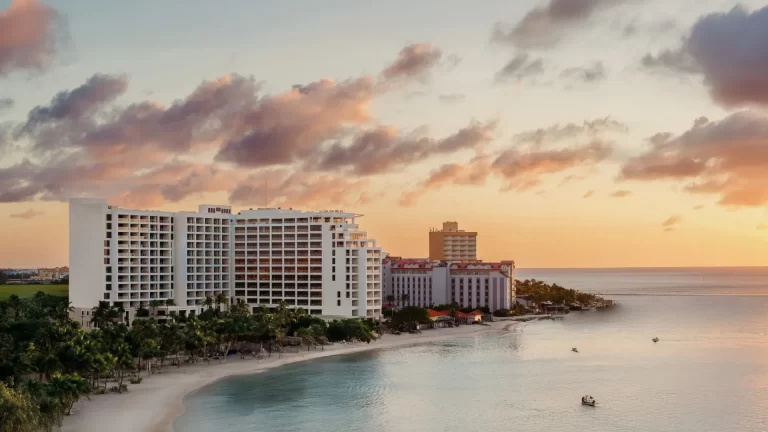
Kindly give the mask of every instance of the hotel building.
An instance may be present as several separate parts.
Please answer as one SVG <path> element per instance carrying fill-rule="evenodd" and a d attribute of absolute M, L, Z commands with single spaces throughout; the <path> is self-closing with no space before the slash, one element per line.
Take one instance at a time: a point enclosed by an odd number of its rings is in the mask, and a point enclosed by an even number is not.
<path fill-rule="evenodd" d="M 233 214 L 230 206 L 201 205 L 197 212 L 171 212 L 125 209 L 111 206 L 101 199 L 79 198 L 70 200 L 70 300 L 75 308 L 87 310 L 105 300 L 134 314 L 136 308 L 149 306 L 149 301 L 173 299 L 176 305 L 166 309 L 180 313 L 200 313 L 206 298 L 224 293 L 232 302 L 241 298 L 253 308 L 263 305 L 272 309 L 284 300 L 291 307 L 300 307 L 314 315 L 375 318 L 380 316 L 382 300 L 381 249 L 355 223 L 361 215 L 335 210 L 311 212 L 288 209 L 252 209 Z"/>
<path fill-rule="evenodd" d="M 473 261 L 477 260 L 477 232 L 468 232 L 463 230 L 459 230 L 457 222 L 444 222 L 442 230 L 434 229 L 430 230 L 429 235 L 429 260 L 460 261 Z"/>
<path fill-rule="evenodd" d="M 385 297 L 393 294 L 397 299 L 404 294 L 408 294 L 408 300 L 399 306 L 411 306 L 430 307 L 434 305 L 456 303 L 462 308 L 473 308 L 486 306 L 492 311 L 500 309 L 509 309 L 515 301 L 515 265 L 513 261 L 503 261 L 495 263 L 488 263 L 479 261 L 465 262 L 432 261 L 420 259 L 403 259 L 397 260 L 385 259 L 383 265 Z"/>

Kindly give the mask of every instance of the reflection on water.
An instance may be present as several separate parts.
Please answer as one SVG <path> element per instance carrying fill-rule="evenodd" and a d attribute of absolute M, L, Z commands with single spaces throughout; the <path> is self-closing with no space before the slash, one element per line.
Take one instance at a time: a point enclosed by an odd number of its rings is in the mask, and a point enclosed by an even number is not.
<path fill-rule="evenodd" d="M 185 399 L 186 413 L 175 423 L 176 431 L 413 431 L 521 430 L 658 431 L 694 432 L 707 431 L 762 431 L 768 424 L 768 348 L 766 344 L 768 297 L 622 297 L 620 307 L 612 311 L 570 314 L 565 320 L 522 324 L 503 336 L 482 336 L 426 345 L 329 358 L 291 365 L 266 373 L 224 380 Z M 593 409 L 580 406 L 579 399 L 584 393 L 593 395 L 601 405 Z M 657 345 L 650 341 L 655 335 L 662 339 Z M 574 345 L 580 349 L 578 354 L 569 351 Z"/>

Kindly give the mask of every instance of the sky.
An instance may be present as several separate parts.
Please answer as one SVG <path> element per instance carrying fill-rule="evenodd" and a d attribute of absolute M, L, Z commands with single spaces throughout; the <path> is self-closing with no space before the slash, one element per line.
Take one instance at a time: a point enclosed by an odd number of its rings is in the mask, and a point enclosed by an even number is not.
<path fill-rule="evenodd" d="M 768 263 L 768 6 L 765 1 L 663 0 L 366 1 L 168 1 L 96 2 L 88 0 L 0 0 L 0 267 L 64 266 L 68 261 L 68 198 L 99 197 L 126 208 L 195 210 L 198 204 L 232 204 L 234 210 L 278 206 L 309 210 L 342 209 L 366 215 L 358 222 L 385 251 L 397 256 L 426 257 L 429 229 L 455 219 L 463 229 L 478 232 L 478 258 L 486 261 L 512 259 L 519 268 L 556 267 L 753 266 Z"/>

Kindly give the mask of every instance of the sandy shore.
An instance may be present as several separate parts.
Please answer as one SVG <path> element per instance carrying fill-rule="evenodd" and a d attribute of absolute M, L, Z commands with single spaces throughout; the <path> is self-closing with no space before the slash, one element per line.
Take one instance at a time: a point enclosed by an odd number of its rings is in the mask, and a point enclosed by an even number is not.
<path fill-rule="evenodd" d="M 420 334 L 384 335 L 380 340 L 367 344 L 335 344 L 322 350 L 302 351 L 298 353 L 286 353 L 279 360 L 276 355 L 263 360 L 241 359 L 237 356 L 231 356 L 224 362 L 212 361 L 210 365 L 203 363 L 179 368 L 167 366 L 162 373 L 152 375 L 138 385 L 129 385 L 129 393 L 97 395 L 78 403 L 73 410 L 73 415 L 65 418 L 62 432 L 86 432 L 90 431 L 129 432 L 141 431 L 170 432 L 175 419 L 183 413 L 183 397 L 190 393 L 223 378 L 235 375 L 258 373 L 287 364 L 329 356 L 433 342 L 460 337 L 472 337 L 484 334 L 506 332 L 514 323 L 496 322 L 488 326 L 468 326 L 424 331 Z"/>

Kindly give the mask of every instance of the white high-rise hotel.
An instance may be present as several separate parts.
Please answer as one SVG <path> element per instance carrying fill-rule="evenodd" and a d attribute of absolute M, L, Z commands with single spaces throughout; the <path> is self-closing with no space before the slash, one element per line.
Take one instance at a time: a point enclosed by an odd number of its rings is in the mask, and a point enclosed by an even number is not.
<path fill-rule="evenodd" d="M 148 305 L 152 299 L 173 299 L 179 312 L 199 312 L 206 297 L 224 293 L 231 299 L 243 299 L 253 308 L 263 304 L 271 309 L 282 301 L 293 307 L 300 307 L 315 315 L 355 317 L 380 317 L 382 303 L 381 249 L 354 222 L 359 215 L 335 210 L 311 212 L 282 209 L 245 210 L 233 215 L 230 206 L 201 205 L 198 212 L 171 212 L 125 209 L 109 206 L 103 199 L 70 199 L 70 300 L 77 309 L 89 309 L 104 300 L 129 310 Z"/>

